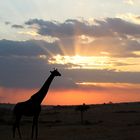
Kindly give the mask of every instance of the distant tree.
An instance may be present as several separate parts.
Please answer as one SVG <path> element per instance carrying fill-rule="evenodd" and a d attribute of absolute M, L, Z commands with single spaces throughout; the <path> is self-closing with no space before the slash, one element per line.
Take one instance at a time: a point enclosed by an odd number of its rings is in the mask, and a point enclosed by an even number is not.
<path fill-rule="evenodd" d="M 85 112 L 90 108 L 88 104 L 87 106 L 84 102 L 83 104 L 76 107 L 75 109 L 76 111 L 80 111 L 81 113 L 81 124 L 84 124 L 84 112 Z"/>

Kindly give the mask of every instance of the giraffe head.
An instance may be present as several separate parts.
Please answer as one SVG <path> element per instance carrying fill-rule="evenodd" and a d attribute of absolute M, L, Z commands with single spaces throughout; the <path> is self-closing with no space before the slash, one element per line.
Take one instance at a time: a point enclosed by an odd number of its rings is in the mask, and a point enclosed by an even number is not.
<path fill-rule="evenodd" d="M 58 71 L 58 70 L 54 68 L 54 70 L 52 71 L 50 71 L 52 75 L 57 76 L 61 76 L 61 75 Z"/>

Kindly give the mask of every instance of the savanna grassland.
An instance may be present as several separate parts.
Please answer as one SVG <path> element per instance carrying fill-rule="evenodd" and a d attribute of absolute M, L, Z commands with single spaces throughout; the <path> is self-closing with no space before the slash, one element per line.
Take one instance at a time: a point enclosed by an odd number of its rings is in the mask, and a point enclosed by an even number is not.
<path fill-rule="evenodd" d="M 90 105 L 89 109 L 83 113 L 83 124 L 81 124 L 81 115 L 80 111 L 75 110 L 76 106 L 43 106 L 42 111 L 39 118 L 39 133 L 38 140 L 139 140 L 140 138 L 140 103 L 128 103 L 114 104 L 110 104 L 94 105 Z M 0 104 L 0 140 L 9 140 L 13 139 L 12 136 L 12 122 L 13 118 L 12 113 L 13 105 L 5 104 Z M 21 123 L 22 140 L 30 140 L 32 122 L 32 118 L 23 117 Z M 15 140 L 20 139 L 17 134 Z"/>

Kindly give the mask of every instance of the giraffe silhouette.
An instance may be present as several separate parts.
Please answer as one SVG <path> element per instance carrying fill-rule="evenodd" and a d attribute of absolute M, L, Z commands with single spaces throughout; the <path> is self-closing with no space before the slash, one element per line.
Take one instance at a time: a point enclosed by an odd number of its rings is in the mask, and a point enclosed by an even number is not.
<path fill-rule="evenodd" d="M 17 128 L 19 136 L 21 139 L 20 125 L 20 121 L 22 116 L 32 116 L 33 118 L 32 130 L 31 137 L 32 139 L 34 136 L 34 128 L 35 130 L 35 137 L 37 140 L 38 134 L 38 118 L 41 111 L 41 104 L 47 93 L 49 89 L 51 83 L 55 76 L 61 76 L 61 75 L 58 71 L 57 69 L 52 70 L 54 71 L 50 71 L 51 73 L 47 80 L 46 80 L 44 84 L 38 92 L 33 95 L 32 95 L 30 99 L 26 101 L 17 103 L 15 106 L 13 111 L 15 120 L 13 124 L 13 138 L 15 138 L 15 133 Z"/>

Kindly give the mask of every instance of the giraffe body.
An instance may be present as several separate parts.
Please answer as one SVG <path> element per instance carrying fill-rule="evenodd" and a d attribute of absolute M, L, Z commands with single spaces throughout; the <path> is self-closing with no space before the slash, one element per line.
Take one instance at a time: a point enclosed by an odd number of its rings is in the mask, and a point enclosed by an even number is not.
<path fill-rule="evenodd" d="M 49 89 L 51 83 L 55 76 L 61 76 L 61 75 L 57 70 L 56 68 L 54 71 L 51 71 L 51 74 L 46 81 L 42 87 L 38 92 L 33 95 L 32 95 L 30 99 L 24 102 L 20 102 L 16 104 L 13 111 L 15 118 L 15 120 L 13 126 L 13 137 L 15 137 L 15 132 L 17 128 L 19 136 L 21 139 L 20 125 L 20 121 L 23 115 L 24 116 L 32 116 L 33 118 L 32 130 L 32 134 L 31 136 L 33 139 L 34 133 L 34 128 L 35 130 L 35 136 L 37 140 L 38 132 L 38 118 L 41 111 L 41 104 L 47 93 Z"/>

